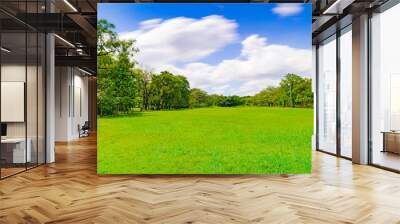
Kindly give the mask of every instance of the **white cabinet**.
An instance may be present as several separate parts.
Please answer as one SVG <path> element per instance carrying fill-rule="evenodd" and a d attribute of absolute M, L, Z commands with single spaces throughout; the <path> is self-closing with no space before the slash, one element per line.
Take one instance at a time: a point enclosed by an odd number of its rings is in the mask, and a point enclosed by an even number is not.
<path fill-rule="evenodd" d="M 6 138 L 8 139 L 3 139 L 1 140 L 1 144 L 6 144 L 9 146 L 7 147 L 12 147 L 12 162 L 15 163 L 20 163 L 31 162 L 32 160 L 32 154 L 31 150 L 32 146 L 32 141 L 28 137 L 27 141 L 27 145 L 26 150 L 25 152 L 25 138 Z"/>

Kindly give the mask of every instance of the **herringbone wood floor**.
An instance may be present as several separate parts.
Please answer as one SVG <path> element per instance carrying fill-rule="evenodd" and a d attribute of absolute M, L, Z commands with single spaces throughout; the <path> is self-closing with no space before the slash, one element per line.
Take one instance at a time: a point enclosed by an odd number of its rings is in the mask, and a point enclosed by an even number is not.
<path fill-rule="evenodd" d="M 10 178 L 0 181 L 0 223 L 172 223 L 374 223 L 400 223 L 400 175 L 372 167 L 353 165 L 348 161 L 320 153 L 314 153 L 314 166 L 312 175 L 268 176 L 254 176 L 250 175 L 230 176 L 100 176 L 96 175 L 96 140 L 92 137 L 81 141 L 57 145 L 57 163 L 40 167 Z"/>

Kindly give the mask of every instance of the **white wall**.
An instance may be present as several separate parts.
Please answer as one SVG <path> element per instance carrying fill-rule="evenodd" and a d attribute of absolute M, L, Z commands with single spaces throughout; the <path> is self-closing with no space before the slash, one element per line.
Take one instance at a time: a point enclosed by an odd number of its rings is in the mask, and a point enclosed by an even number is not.
<path fill-rule="evenodd" d="M 44 153 L 45 148 L 44 135 L 45 133 L 44 128 L 45 124 L 44 115 L 44 89 L 43 74 L 40 66 L 32 65 L 25 66 L 25 64 L 12 63 L 6 64 L 7 63 L 1 65 L 2 77 L 2 82 L 18 82 L 26 84 L 26 108 L 25 105 L 25 101 L 23 100 L 22 104 L 19 108 L 1 107 L 2 113 L 20 113 L 22 117 L 22 120 L 17 122 L 5 122 L 7 125 L 7 138 L 24 138 L 25 134 L 29 140 L 32 153 L 32 161 L 35 162 L 37 157 L 40 163 L 44 163 Z M 2 98 L 11 98 L 6 95 L 5 89 L 2 89 Z M 20 89 L 18 94 L 24 94 L 24 89 Z M 26 121 L 24 115 L 26 111 Z"/>
<path fill-rule="evenodd" d="M 78 69 L 70 67 L 56 67 L 56 76 L 55 107 L 55 116 L 56 124 L 55 141 L 70 141 L 79 138 L 78 125 L 83 125 L 88 119 L 88 78 L 81 72 Z"/>
<path fill-rule="evenodd" d="M 73 84 L 74 88 L 74 93 L 73 91 L 74 96 L 72 96 L 74 100 L 74 106 L 72 109 L 72 115 L 71 124 L 72 128 L 71 131 L 71 135 L 75 138 L 79 137 L 78 126 L 78 124 L 82 126 L 86 120 L 87 122 L 88 120 L 88 79 L 86 76 L 82 76 L 82 73 L 78 71 L 80 73 L 76 74 L 77 70 L 75 70 L 74 80 Z"/>
<path fill-rule="evenodd" d="M 55 141 L 68 141 L 68 131 L 69 127 L 68 123 L 69 111 L 69 95 L 68 97 L 69 87 L 70 83 L 69 68 L 65 67 L 56 67 L 55 70 L 55 114 Z"/>
<path fill-rule="evenodd" d="M 21 82 L 25 82 L 26 68 L 29 74 L 36 71 L 36 67 L 30 66 L 26 67 L 24 63 L 23 65 L 17 64 L 3 64 L 1 67 L 1 76 L 2 74 L 1 81 L 4 82 L 15 82 L 13 81 Z M 8 137 L 25 137 L 25 122 L 7 122 L 7 133 Z M 36 124 L 36 114 L 28 113 L 28 122 L 35 120 Z M 36 98 L 36 88 L 32 93 L 28 90 L 27 96 Z M 29 103 L 33 99 L 27 99 Z M 7 108 L 2 108 L 2 110 L 7 110 Z M 34 125 L 29 125 L 28 128 L 32 126 Z M 32 84 L 36 85 L 36 82 Z M 36 103 L 34 106 L 36 107 Z"/>
<path fill-rule="evenodd" d="M 16 81 L 25 82 L 25 78 L 26 70 L 25 63 L 24 65 L 12 64 L 3 64 L 1 67 L 1 80 L 4 81 Z M 25 122 L 7 122 L 7 137 L 25 137 Z M 3 110 L 7 110 L 7 108 L 0 108 Z"/>
<path fill-rule="evenodd" d="M 26 72 L 25 70 L 26 68 L 24 63 L 24 65 L 12 64 L 3 64 L 1 68 L 2 70 L 2 81 L 20 81 L 25 82 L 25 76 Z"/>

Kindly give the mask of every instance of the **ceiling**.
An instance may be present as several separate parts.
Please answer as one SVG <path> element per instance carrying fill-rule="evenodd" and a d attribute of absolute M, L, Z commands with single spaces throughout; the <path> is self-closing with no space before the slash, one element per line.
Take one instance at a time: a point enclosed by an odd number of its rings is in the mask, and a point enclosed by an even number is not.
<path fill-rule="evenodd" d="M 26 55 L 23 34 L 27 30 L 34 32 L 52 32 L 56 33 L 55 43 L 56 65 L 62 66 L 69 65 L 78 66 L 92 73 L 96 74 L 96 34 L 97 12 L 97 3 L 138 2 L 175 2 L 171 0 L 1 0 L 0 5 L 0 21 L 2 32 L 7 34 L 3 35 L 7 42 L 12 40 L 14 44 L 9 44 L 9 48 L 13 48 L 13 55 L 17 58 L 22 55 Z M 296 2 L 298 3 L 309 2 L 308 0 L 234 0 L 223 1 L 218 2 Z M 184 2 L 216 2 L 211 0 L 188 0 Z M 27 48 L 28 56 L 33 50 L 35 46 L 31 45 Z"/>
<path fill-rule="evenodd" d="M 96 29 L 97 17 L 96 6 L 99 1 L 93 0 L 9 0 L 1 0 L 0 5 L 0 24 L 2 32 L 2 45 L 12 50 L 7 56 L 8 60 L 16 61 L 26 55 L 28 59 L 33 57 L 38 49 L 36 44 L 30 42 L 38 42 L 32 38 L 36 37 L 37 33 L 50 32 L 57 34 L 55 42 L 56 65 L 69 65 L 78 66 L 94 74 L 96 73 Z M 25 51 L 25 32 L 27 32 L 27 47 Z M 31 31 L 34 35 L 30 35 Z"/>
<path fill-rule="evenodd" d="M 352 18 L 361 14 L 371 12 L 380 6 L 389 1 L 390 0 L 313 0 L 313 21 L 312 28 L 313 44 L 317 44 L 322 40 L 330 36 L 339 30 L 352 23 Z"/>

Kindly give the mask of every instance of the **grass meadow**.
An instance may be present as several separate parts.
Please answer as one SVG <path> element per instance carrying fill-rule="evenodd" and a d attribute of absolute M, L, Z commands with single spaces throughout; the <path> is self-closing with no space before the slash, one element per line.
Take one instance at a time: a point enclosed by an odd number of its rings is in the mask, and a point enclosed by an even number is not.
<path fill-rule="evenodd" d="M 311 138 L 313 127 L 313 109 L 303 109 L 259 107 L 234 107 L 230 108 L 219 107 L 166 111 L 139 112 L 129 116 L 113 117 L 102 117 L 98 119 L 98 174 L 272 174 L 285 173 L 290 174 L 307 173 L 311 172 Z"/>

